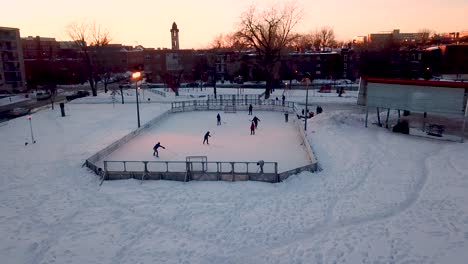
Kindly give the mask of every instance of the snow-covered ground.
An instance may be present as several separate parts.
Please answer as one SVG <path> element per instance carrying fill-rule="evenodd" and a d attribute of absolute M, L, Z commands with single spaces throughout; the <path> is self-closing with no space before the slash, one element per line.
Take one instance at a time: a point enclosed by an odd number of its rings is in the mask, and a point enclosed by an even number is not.
<path fill-rule="evenodd" d="M 318 96 L 314 101 L 324 106 L 324 113 L 309 121 L 308 136 L 323 171 L 316 173 L 302 173 L 278 184 L 254 182 L 182 182 L 125 180 L 106 182 L 100 187 L 97 177 L 81 165 L 86 158 L 136 128 L 136 108 L 134 103 L 118 104 L 66 104 L 67 117 L 60 117 L 60 109 L 39 111 L 33 115 L 33 127 L 37 144 L 23 145 L 30 136 L 28 120 L 23 117 L 12 120 L 0 128 L 1 139 L 0 144 L 0 258 L 2 263 L 279 263 L 465 263 L 468 258 L 468 149 L 466 144 L 397 134 L 376 126 L 364 127 L 364 111 L 351 102 L 353 98 L 334 98 L 332 102 Z M 143 123 L 168 109 L 168 104 L 141 104 L 141 116 Z M 267 147 L 276 152 L 278 146 L 272 141 Z M 370 115 L 370 123 L 376 122 L 375 115 Z"/>
<path fill-rule="evenodd" d="M 7 105 L 23 101 L 29 100 L 31 99 L 24 96 L 26 95 L 23 94 L 21 95 L 14 95 L 6 97 L 0 98 L 0 106 Z"/>

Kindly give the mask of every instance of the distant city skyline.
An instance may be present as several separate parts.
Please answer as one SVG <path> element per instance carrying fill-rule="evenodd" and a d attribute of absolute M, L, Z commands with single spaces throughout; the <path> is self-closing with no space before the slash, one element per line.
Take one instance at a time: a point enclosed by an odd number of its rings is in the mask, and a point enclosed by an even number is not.
<path fill-rule="evenodd" d="M 113 43 L 120 43 L 125 45 L 167 48 L 171 48 L 170 29 L 174 21 L 178 24 L 181 49 L 196 49 L 208 47 L 217 35 L 233 32 L 241 15 L 250 5 L 255 4 L 261 7 L 273 5 L 270 1 L 238 0 L 234 1 L 210 0 L 175 0 L 162 2 L 150 0 L 141 0 L 137 3 L 120 0 L 83 0 L 77 3 L 61 0 L 38 1 L 32 0 L 18 0 L 0 4 L 7 7 L 0 18 L 0 26 L 19 28 L 22 37 L 32 36 L 53 37 L 60 41 L 70 40 L 66 33 L 66 26 L 73 22 L 94 22 L 109 30 Z M 297 0 L 297 4 L 304 10 L 304 16 L 301 22 L 295 29 L 298 33 L 307 33 L 328 25 L 334 29 L 337 40 L 349 41 L 355 36 L 398 29 L 402 32 L 416 32 L 426 27 L 439 33 L 468 30 L 468 21 L 465 16 L 468 11 L 468 1 L 464 0 L 419 0 L 411 1 L 395 0 L 391 1 L 375 0 L 347 1 L 341 0 L 317 1 Z"/>

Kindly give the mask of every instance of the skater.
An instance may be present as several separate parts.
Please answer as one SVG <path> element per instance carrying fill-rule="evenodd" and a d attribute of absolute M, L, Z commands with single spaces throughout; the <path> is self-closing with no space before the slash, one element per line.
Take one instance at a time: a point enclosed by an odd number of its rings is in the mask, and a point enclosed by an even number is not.
<path fill-rule="evenodd" d="M 153 147 L 154 153 L 153 151 L 153 156 L 159 157 L 158 154 L 158 148 L 160 147 L 164 149 L 166 148 L 159 143 L 161 142 L 159 142 Z"/>
<path fill-rule="evenodd" d="M 209 144 L 208 139 L 210 137 L 211 137 L 209 130 L 204 136 L 204 139 L 203 144 L 205 144 L 205 140 L 207 144 Z"/>
<path fill-rule="evenodd" d="M 255 127 L 257 130 L 258 127 L 258 123 L 260 120 L 258 117 L 254 116 L 255 117 L 251 120 L 255 123 Z"/>
<path fill-rule="evenodd" d="M 264 173 L 263 172 L 264 161 L 262 160 L 261 160 L 257 162 L 258 167 L 259 165 L 260 173 Z"/>
<path fill-rule="evenodd" d="M 252 110 L 253 108 L 251 103 L 249 106 L 249 114 L 247 115 L 252 115 Z"/>
<path fill-rule="evenodd" d="M 221 125 L 221 118 L 219 112 L 217 115 L 217 124 L 218 126 Z"/>
<path fill-rule="evenodd" d="M 282 98 L 282 106 L 286 105 L 285 104 L 285 96 L 283 93 Z"/>
<path fill-rule="evenodd" d="M 252 122 L 250 128 L 251 134 L 249 135 L 255 135 L 255 126 L 254 122 Z"/>
<path fill-rule="evenodd" d="M 319 114 L 323 112 L 323 110 L 321 106 L 317 106 L 316 111 L 317 114 Z"/>

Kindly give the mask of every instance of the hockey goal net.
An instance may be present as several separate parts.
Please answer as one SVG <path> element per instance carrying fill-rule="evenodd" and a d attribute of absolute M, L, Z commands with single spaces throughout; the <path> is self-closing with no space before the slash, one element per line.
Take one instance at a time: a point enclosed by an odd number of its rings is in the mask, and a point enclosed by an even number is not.
<path fill-rule="evenodd" d="M 191 171 L 192 172 L 205 172 L 207 169 L 207 156 L 187 156 L 186 159 L 187 166 L 187 170 Z"/>
<path fill-rule="evenodd" d="M 236 106 L 234 105 L 225 105 L 224 108 L 224 112 L 227 113 L 236 113 Z"/>

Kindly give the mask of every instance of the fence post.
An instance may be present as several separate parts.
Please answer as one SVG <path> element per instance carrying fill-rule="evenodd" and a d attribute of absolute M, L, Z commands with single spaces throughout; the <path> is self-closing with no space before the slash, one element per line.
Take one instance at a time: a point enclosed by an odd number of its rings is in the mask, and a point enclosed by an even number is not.
<path fill-rule="evenodd" d="M 144 165 L 144 171 L 145 171 L 142 177 L 142 180 L 144 180 L 145 175 L 148 175 L 148 170 L 147 165 L 148 161 L 143 161 Z"/>
<path fill-rule="evenodd" d="M 126 167 L 126 161 L 123 161 L 124 165 L 124 172 L 127 172 Z"/>
<path fill-rule="evenodd" d="M 276 181 L 277 183 L 280 182 L 279 176 L 278 173 L 278 164 L 279 163 L 275 162 L 275 169 Z"/>
<path fill-rule="evenodd" d="M 107 175 L 107 161 L 104 161 L 104 173 L 103 171 L 104 175 L 102 175 L 102 181 L 104 181 Z M 101 183 L 102 185 L 102 182 Z"/>
<path fill-rule="evenodd" d="M 230 162 L 231 164 L 231 169 L 232 177 L 232 181 L 235 181 L 234 176 L 235 175 L 234 172 L 235 174 L 234 169 L 234 162 Z"/>

